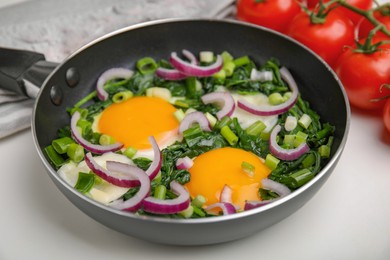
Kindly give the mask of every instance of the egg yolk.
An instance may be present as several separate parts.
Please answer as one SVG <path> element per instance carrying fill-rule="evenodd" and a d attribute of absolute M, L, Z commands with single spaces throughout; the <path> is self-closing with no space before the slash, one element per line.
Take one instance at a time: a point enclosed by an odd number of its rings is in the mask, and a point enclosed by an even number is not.
<path fill-rule="evenodd" d="M 189 170 L 191 177 L 190 183 L 185 184 L 192 198 L 200 194 L 207 199 L 206 206 L 220 201 L 220 195 L 224 185 L 228 185 L 232 190 L 232 203 L 243 209 L 246 200 L 260 200 L 258 193 L 261 179 L 265 178 L 270 174 L 270 169 L 262 162 L 260 158 L 253 154 L 241 149 L 227 147 L 213 150 L 205 153 L 199 156 L 194 159 L 194 164 Z M 246 173 L 241 166 L 244 161 L 254 166 L 253 174 Z"/>
<path fill-rule="evenodd" d="M 102 113 L 99 120 L 98 125 L 99 132 L 112 136 L 117 141 L 123 143 L 125 147 L 133 147 L 137 149 L 148 149 L 152 147 L 148 140 L 148 136 L 153 136 L 159 144 L 169 137 L 177 133 L 177 131 L 179 124 L 173 114 L 176 109 L 169 102 L 157 97 L 143 97 L 134 97 L 120 103 L 115 103 L 106 108 Z"/>

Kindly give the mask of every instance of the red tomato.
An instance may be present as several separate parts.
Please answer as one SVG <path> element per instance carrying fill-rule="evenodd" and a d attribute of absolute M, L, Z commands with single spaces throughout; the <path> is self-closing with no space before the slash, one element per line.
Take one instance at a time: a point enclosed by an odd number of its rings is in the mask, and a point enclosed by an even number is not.
<path fill-rule="evenodd" d="M 383 121 L 386 128 L 389 133 L 390 133 L 390 99 L 387 99 L 386 103 L 384 107 L 383 114 Z"/>
<path fill-rule="evenodd" d="M 373 4 L 373 0 L 346 0 L 346 3 L 364 10 L 367 10 L 371 8 Z M 356 24 L 359 22 L 362 17 L 362 16 L 344 7 L 339 7 L 338 9 L 344 13 L 348 18 L 350 18 L 353 23 Z M 319 1 L 320 0 L 307 0 L 308 6 L 310 8 L 314 7 Z M 323 0 L 324 3 L 331 1 L 329 0 Z"/>
<path fill-rule="evenodd" d="M 336 60 L 341 53 L 344 46 L 349 46 L 353 45 L 354 39 L 354 27 L 351 21 L 339 12 L 337 10 L 333 10 L 327 15 L 326 20 L 323 24 L 315 24 L 311 23 L 309 15 L 303 12 L 297 15 L 292 21 L 288 29 L 287 34 L 310 48 L 325 60 L 329 65 L 333 65 Z"/>
<path fill-rule="evenodd" d="M 369 110 L 381 109 L 384 105 L 386 101 L 384 100 L 373 102 L 371 100 L 380 98 L 384 96 L 390 95 L 390 89 L 383 87 L 384 84 L 390 84 L 390 44 L 380 46 L 381 50 L 375 52 L 371 54 L 359 53 L 349 48 L 340 56 L 334 67 L 335 71 L 339 77 L 347 93 L 350 104 L 358 108 Z M 380 37 L 375 37 L 374 42 L 385 39 Z"/>
<path fill-rule="evenodd" d="M 276 30 L 280 32 L 285 33 L 288 25 L 294 17 L 296 15 L 302 11 L 298 3 L 294 0 L 266 0 L 262 2 L 257 2 L 254 0 L 237 0 L 237 18 L 240 20 L 252 23 Z"/>
<path fill-rule="evenodd" d="M 368 19 L 363 18 L 358 28 L 358 35 L 359 39 L 366 38 L 371 30 L 374 28 L 373 24 L 367 20 Z M 375 13 L 374 11 L 374 17 L 380 22 L 389 30 L 390 30 L 390 11 L 389 13 L 384 15 L 380 11 L 376 11 Z M 378 37 L 380 35 L 384 36 L 385 34 L 379 31 L 380 32 L 377 32 Z"/>

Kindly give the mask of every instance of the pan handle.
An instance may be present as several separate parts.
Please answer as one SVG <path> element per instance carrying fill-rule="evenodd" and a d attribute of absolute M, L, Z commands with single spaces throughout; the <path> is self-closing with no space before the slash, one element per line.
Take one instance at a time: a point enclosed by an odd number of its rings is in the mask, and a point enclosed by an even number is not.
<path fill-rule="evenodd" d="M 39 91 L 40 87 L 48 76 L 58 64 L 56 63 L 46 61 L 44 55 L 36 52 L 21 50 L 2 48 L 0 48 L 0 88 L 6 89 L 28 97 L 35 98 Z"/>

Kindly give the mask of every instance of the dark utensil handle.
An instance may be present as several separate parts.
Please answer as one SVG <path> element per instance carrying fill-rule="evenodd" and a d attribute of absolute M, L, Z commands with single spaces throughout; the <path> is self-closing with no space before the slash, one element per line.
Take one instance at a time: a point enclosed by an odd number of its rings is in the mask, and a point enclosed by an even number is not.
<path fill-rule="evenodd" d="M 44 81 L 57 65 L 57 63 L 47 62 L 43 54 L 30 51 L 0 48 L 0 88 L 6 89 L 17 93 L 23 95 L 34 98 L 38 92 L 40 87 Z"/>

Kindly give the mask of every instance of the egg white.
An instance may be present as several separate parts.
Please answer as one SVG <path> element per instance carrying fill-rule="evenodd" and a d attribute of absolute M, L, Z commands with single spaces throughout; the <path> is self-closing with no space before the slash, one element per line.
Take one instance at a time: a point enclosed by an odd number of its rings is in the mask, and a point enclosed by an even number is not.
<path fill-rule="evenodd" d="M 125 188 L 116 186 L 105 181 L 100 182 L 102 183 L 96 183 L 86 195 L 99 202 L 106 204 L 123 196 L 130 188 Z M 78 164 L 72 161 L 62 166 L 58 171 L 59 176 L 63 179 L 70 185 L 73 187 L 76 185 L 79 173 L 80 172 L 87 173 L 91 171 L 84 161 L 82 161 Z M 100 156 L 94 156 L 94 159 L 101 167 L 106 168 L 106 161 L 114 161 L 135 165 L 130 159 L 123 155 L 110 152 L 104 154 Z"/>

